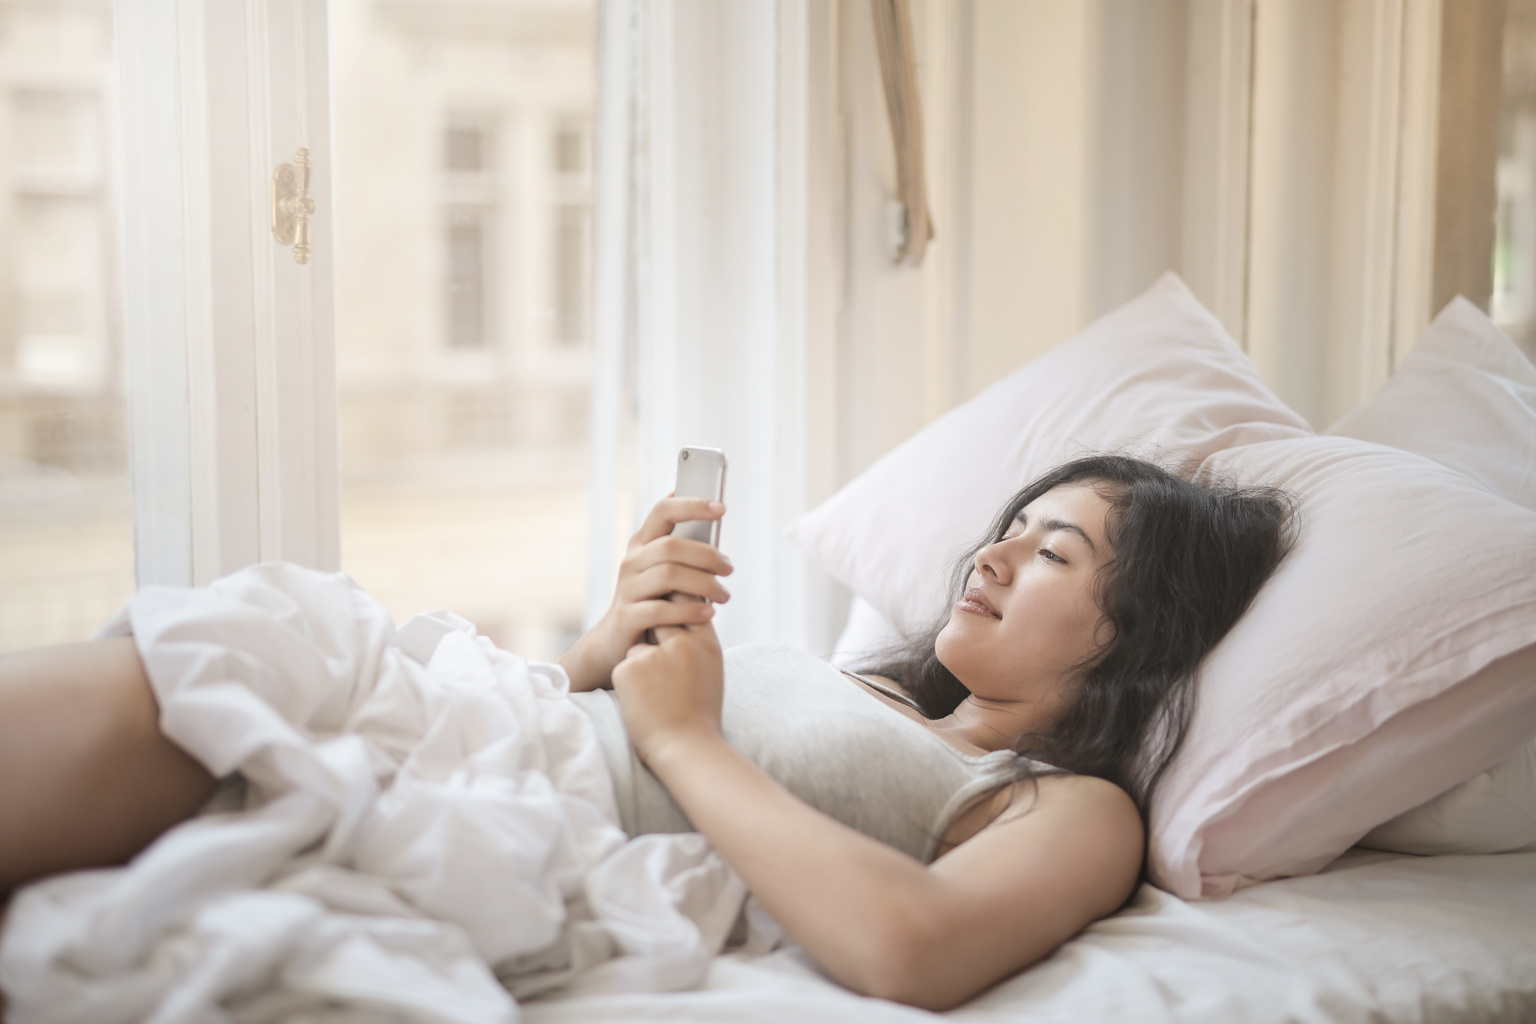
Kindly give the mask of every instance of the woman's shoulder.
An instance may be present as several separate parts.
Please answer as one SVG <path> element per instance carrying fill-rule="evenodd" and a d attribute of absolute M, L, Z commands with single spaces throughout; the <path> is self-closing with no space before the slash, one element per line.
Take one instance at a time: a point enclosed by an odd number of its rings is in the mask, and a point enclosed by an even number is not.
<path fill-rule="evenodd" d="M 1126 791 L 1114 783 L 1098 777 L 1061 772 L 1036 775 L 1031 782 L 1016 785 L 1007 810 L 993 822 L 993 826 L 1001 825 L 1020 814 L 1039 815 L 1040 819 L 1058 823 L 1065 828 L 1089 827 L 1102 834 L 1143 834 L 1143 824 L 1139 809 Z"/>

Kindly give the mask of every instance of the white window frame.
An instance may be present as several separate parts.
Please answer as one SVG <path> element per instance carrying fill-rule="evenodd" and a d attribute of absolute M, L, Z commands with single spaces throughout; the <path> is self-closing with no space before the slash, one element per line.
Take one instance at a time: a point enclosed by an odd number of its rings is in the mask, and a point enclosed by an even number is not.
<path fill-rule="evenodd" d="M 323 569 L 339 567 L 339 526 L 334 353 L 332 187 L 326 4 L 323 0 L 135 0 L 115 5 L 122 101 L 124 295 L 136 557 L 139 584 L 199 585 L 246 565 L 280 559 Z M 308 148 L 312 161 L 311 261 L 300 266 L 270 231 L 270 178 L 277 165 L 294 161 L 300 145 Z"/>

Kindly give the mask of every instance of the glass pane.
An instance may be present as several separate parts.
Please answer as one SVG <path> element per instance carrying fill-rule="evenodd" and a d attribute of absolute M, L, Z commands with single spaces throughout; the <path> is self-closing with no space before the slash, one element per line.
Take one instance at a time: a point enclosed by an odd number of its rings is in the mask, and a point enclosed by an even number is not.
<path fill-rule="evenodd" d="M 1492 318 L 1536 361 L 1536 0 L 1509 0 L 1504 42 L 1503 85 L 1494 275 L 1494 292 L 1491 307 Z"/>
<path fill-rule="evenodd" d="M 385 603 L 398 620 L 427 608 L 453 608 L 502 645 L 538 659 L 558 656 L 578 632 L 585 602 L 591 353 L 588 333 L 590 189 L 587 152 L 594 87 L 592 5 L 575 0 L 531 8 L 525 0 L 443 5 L 420 0 L 331 0 L 338 191 L 337 342 L 342 454 L 342 567 Z"/>
<path fill-rule="evenodd" d="M 108 157 L 114 81 L 110 5 L 0 4 L 0 67 L 7 69 L 0 90 L 0 468 L 0 649 L 87 639 L 133 591 L 134 574 L 114 209 L 115 183 Z"/>

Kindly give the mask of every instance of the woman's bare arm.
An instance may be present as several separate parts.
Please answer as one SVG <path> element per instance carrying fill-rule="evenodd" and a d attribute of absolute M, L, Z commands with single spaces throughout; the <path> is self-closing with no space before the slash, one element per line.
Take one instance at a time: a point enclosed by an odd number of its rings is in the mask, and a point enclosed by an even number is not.
<path fill-rule="evenodd" d="M 193 812 L 212 790 L 214 779 L 193 759 L 159 732 L 157 704 L 131 636 L 27 651 L 0 657 L 0 896 L 22 883 L 53 872 L 121 862 Z"/>
<path fill-rule="evenodd" d="M 719 659 L 711 630 L 666 631 L 661 646 L 635 652 L 613 676 L 636 747 L 690 820 L 745 879 L 750 889 L 829 974 L 854 991 L 932 1009 L 947 1009 L 1043 957 L 1087 925 L 1119 908 L 1135 886 L 1142 859 L 1142 825 L 1129 796 L 1101 779 L 1050 776 L 1039 780 L 1038 799 L 1030 787 L 1021 787 L 1024 804 L 929 866 L 841 824 L 796 799 L 702 723 L 718 722 L 718 690 L 709 677 Z"/>

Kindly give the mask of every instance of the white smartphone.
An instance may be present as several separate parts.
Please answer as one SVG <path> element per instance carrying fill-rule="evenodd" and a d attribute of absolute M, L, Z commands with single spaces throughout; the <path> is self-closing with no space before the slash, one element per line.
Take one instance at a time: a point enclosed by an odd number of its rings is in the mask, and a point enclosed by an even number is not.
<path fill-rule="evenodd" d="M 678 497 L 687 497 L 723 500 L 725 475 L 727 463 L 723 452 L 718 449 L 698 447 L 684 447 L 679 452 L 674 494 Z M 674 527 L 673 534 L 704 542 L 719 547 L 721 520 L 692 520 L 679 523 Z"/>

